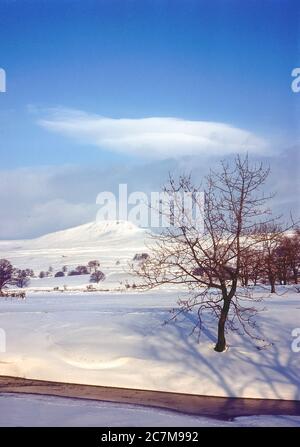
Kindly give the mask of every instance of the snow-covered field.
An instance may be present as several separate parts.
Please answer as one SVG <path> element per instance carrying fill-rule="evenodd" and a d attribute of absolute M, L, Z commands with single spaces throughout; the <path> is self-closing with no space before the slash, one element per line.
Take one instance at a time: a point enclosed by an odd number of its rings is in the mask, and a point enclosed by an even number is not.
<path fill-rule="evenodd" d="M 31 241 L 9 241 L 0 243 L 1 258 L 7 258 L 16 266 L 22 268 L 33 268 L 37 274 L 52 265 L 54 272 L 67 265 L 69 269 L 93 259 L 99 259 L 107 280 L 99 284 L 99 292 L 86 292 L 89 276 L 54 278 L 33 278 L 28 286 L 26 300 L 0 298 L 0 326 L 6 333 L 6 352 L 0 352 L 0 374 L 30 378 L 111 386 L 158 390 L 207 395 L 300 400 L 300 354 L 292 351 L 292 330 L 300 325 L 300 295 L 292 288 L 280 288 L 281 295 L 271 296 L 265 292 L 264 311 L 257 317 L 261 333 L 274 344 L 263 350 L 258 350 L 248 338 L 235 334 L 227 336 L 231 348 L 221 354 L 213 351 L 216 333 L 216 324 L 208 323 L 198 344 L 196 335 L 189 336 L 195 317 L 191 314 L 167 325 L 163 325 L 182 292 L 173 288 L 141 293 L 124 287 L 125 280 L 130 278 L 126 272 L 127 266 L 135 254 L 146 250 L 144 243 L 145 232 L 126 222 L 113 223 L 88 224 Z M 93 425 L 98 413 L 103 415 L 103 408 L 114 408 L 107 405 L 95 404 L 98 409 L 86 424 Z M 129 417 L 133 410 L 128 407 L 120 410 L 120 419 Z M 44 405 L 44 401 L 28 397 L 31 406 Z M 14 405 L 14 401 L 1 397 L 1 405 Z M 52 407 L 65 408 L 64 404 L 56 400 Z M 74 403 L 74 415 L 81 413 Z"/>
<path fill-rule="evenodd" d="M 32 378 L 112 386 L 160 390 L 208 395 L 292 399 L 300 399 L 299 353 L 294 353 L 291 349 L 292 338 L 291 332 L 294 327 L 299 326 L 300 306 L 298 294 L 266 299 L 267 310 L 260 315 L 261 329 L 275 345 L 263 350 L 257 350 L 248 339 L 235 334 L 229 337 L 230 349 L 222 354 L 214 352 L 215 326 L 206 329 L 199 344 L 195 336 L 189 336 L 192 316 L 168 325 L 163 325 L 169 314 L 169 309 L 176 304 L 176 294 L 171 291 L 148 293 L 77 293 L 31 292 L 26 300 L 5 300 L 0 303 L 0 326 L 5 330 L 7 338 L 7 351 L 0 354 L 0 374 Z"/>
<path fill-rule="evenodd" d="M 199 417 L 147 407 L 75 399 L 44 396 L 25 396 L 4 394 L 0 396 L 0 426 L 63 426 L 74 427 L 78 426 L 113 427 L 137 427 L 141 426 L 152 427 L 214 427 L 218 426 L 229 427 L 279 426 L 300 427 L 300 416 L 256 416 L 236 418 L 232 421 L 222 421 L 209 418 Z"/>

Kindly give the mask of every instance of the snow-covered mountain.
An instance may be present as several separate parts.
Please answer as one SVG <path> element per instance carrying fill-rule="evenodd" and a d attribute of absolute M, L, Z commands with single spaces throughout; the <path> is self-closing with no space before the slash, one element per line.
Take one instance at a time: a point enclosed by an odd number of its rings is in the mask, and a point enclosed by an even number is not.
<path fill-rule="evenodd" d="M 129 221 L 103 221 L 99 222 L 92 222 L 64 230 L 44 235 L 35 239 L 28 240 L 0 241 L 0 257 L 8 259 L 15 265 L 20 268 L 47 269 L 50 265 L 58 268 L 64 265 L 74 265 L 87 262 L 92 259 L 105 259 L 109 264 L 114 263 L 119 259 L 131 259 L 135 253 L 145 249 L 145 242 L 147 238 L 147 231 L 138 227 Z"/>
<path fill-rule="evenodd" d="M 45 247 L 52 248 L 90 246 L 105 244 L 109 244 L 115 241 L 121 242 L 128 244 L 134 243 L 138 240 L 143 241 L 147 232 L 128 221 L 102 221 L 100 222 L 92 222 L 64 230 L 48 234 L 30 241 L 26 241 L 25 245 L 30 246 L 33 248 L 43 248 Z"/>

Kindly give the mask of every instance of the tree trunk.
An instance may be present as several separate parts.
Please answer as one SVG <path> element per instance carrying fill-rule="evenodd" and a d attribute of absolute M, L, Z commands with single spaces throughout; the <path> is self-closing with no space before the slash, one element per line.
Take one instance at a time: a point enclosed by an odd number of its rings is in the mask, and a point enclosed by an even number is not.
<path fill-rule="evenodd" d="M 276 293 L 275 286 L 275 282 L 273 279 L 270 281 L 271 285 L 271 293 Z"/>
<path fill-rule="evenodd" d="M 297 284 L 298 284 L 298 273 L 297 269 L 293 269 L 294 283 Z"/>
<path fill-rule="evenodd" d="M 283 285 L 287 285 L 287 277 L 286 273 L 284 273 L 283 278 Z"/>
<path fill-rule="evenodd" d="M 218 325 L 218 338 L 214 350 L 218 352 L 223 352 L 226 348 L 225 330 L 225 326 L 229 310 L 230 304 L 230 302 L 227 297 L 224 301 L 224 303 L 219 320 Z"/>

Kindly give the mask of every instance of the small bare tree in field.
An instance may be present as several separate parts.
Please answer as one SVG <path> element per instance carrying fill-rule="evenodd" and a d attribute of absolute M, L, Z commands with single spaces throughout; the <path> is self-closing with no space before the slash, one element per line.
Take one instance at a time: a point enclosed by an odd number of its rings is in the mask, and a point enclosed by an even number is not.
<path fill-rule="evenodd" d="M 261 190 L 269 174 L 269 169 L 261 165 L 251 165 L 247 157 L 237 156 L 232 164 L 222 162 L 219 172 L 210 171 L 202 188 L 195 186 L 190 177 L 182 176 L 177 183 L 172 177 L 164 191 L 172 198 L 172 204 L 169 208 L 170 220 L 174 225 L 167 228 L 160 234 L 151 236 L 153 240 L 149 251 L 150 255 L 139 267 L 133 267 L 140 278 L 140 288 L 152 288 L 166 284 L 181 285 L 189 291 L 188 298 L 179 300 L 179 309 L 176 315 L 196 309 L 198 317 L 197 326 L 201 332 L 204 311 L 212 315 L 218 320 L 218 332 L 215 350 L 220 353 L 226 349 L 225 333 L 228 329 L 240 331 L 258 339 L 255 334 L 255 316 L 257 312 L 251 290 L 247 285 L 251 268 L 247 263 L 247 256 L 251 254 L 250 264 L 255 261 L 255 252 L 261 250 L 262 238 L 257 236 L 258 229 L 275 221 L 266 206 L 270 196 L 265 196 Z M 190 212 L 182 206 L 182 202 L 178 198 L 178 193 L 190 193 L 194 198 L 199 191 L 204 192 L 204 204 L 195 198 L 194 203 L 202 220 L 201 225 L 193 219 Z M 240 281 L 244 274 L 244 288 Z"/>
<path fill-rule="evenodd" d="M 282 236 L 279 249 L 279 274 L 283 283 L 289 282 L 289 280 L 293 280 L 294 284 L 298 284 L 298 274 L 300 263 L 300 231 L 298 227 L 293 235 L 286 235 Z"/>
<path fill-rule="evenodd" d="M 13 279 L 14 269 L 12 265 L 9 260 L 4 259 L 0 259 L 0 296 L 2 293 L 2 289 L 7 285 L 12 283 Z"/>
<path fill-rule="evenodd" d="M 21 269 L 14 269 L 13 275 L 14 277 L 13 285 L 14 284 L 18 286 L 16 287 L 23 288 L 29 285 L 30 281 L 29 270 Z"/>
<path fill-rule="evenodd" d="M 258 253 L 257 248 L 250 247 L 250 248 L 243 250 L 243 253 L 241 255 L 240 282 L 241 281 L 241 286 L 246 287 L 250 284 L 256 285 L 262 273 L 262 261 L 261 257 Z"/>
<path fill-rule="evenodd" d="M 100 266 L 100 262 L 97 260 L 92 260 L 88 262 L 88 267 L 91 274 L 92 271 L 96 272 Z"/>
<path fill-rule="evenodd" d="M 279 275 L 279 267 L 281 272 L 283 267 L 279 265 L 279 260 L 280 246 L 283 232 L 281 227 L 274 222 L 263 224 L 259 227 L 257 233 L 257 238 L 261 243 L 261 249 L 259 254 L 262 260 L 262 274 L 267 280 L 270 285 L 271 293 L 276 293 L 276 280 Z"/>
<path fill-rule="evenodd" d="M 97 270 L 91 274 L 90 277 L 90 282 L 93 282 L 98 283 L 105 280 L 105 275 L 102 271 L 98 270 Z"/>

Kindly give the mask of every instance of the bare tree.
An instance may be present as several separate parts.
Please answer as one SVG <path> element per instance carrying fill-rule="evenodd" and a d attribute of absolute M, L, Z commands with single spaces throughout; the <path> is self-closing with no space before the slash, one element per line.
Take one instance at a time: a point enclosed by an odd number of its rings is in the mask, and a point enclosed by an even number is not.
<path fill-rule="evenodd" d="M 14 269 L 13 274 L 13 284 L 17 285 L 17 287 L 22 288 L 27 287 L 30 281 L 30 270 L 28 269 Z"/>
<path fill-rule="evenodd" d="M 289 245 L 290 245 L 288 236 L 282 236 L 280 239 L 278 247 L 275 254 L 275 259 L 277 270 L 277 277 L 279 281 L 279 283 L 283 285 L 287 285 L 289 281 L 290 277 L 290 264 L 289 259 L 290 255 L 289 251 Z"/>
<path fill-rule="evenodd" d="M 13 275 L 14 269 L 12 265 L 9 260 L 4 259 L 0 259 L 0 293 L 2 293 L 2 288 L 8 284 L 12 283 L 13 279 Z"/>
<path fill-rule="evenodd" d="M 90 277 L 90 282 L 93 282 L 98 283 L 105 280 L 105 275 L 102 271 L 98 270 L 97 270 L 91 274 Z"/>
<path fill-rule="evenodd" d="M 79 273 L 77 274 L 80 275 L 84 275 L 89 273 L 88 270 L 88 268 L 84 265 L 80 265 L 75 268 L 75 272 Z"/>
<path fill-rule="evenodd" d="M 286 281 L 291 280 L 296 284 L 298 283 L 298 274 L 300 262 L 300 230 L 296 229 L 295 233 L 288 235 L 284 235 L 281 240 L 279 258 L 280 256 L 280 267 L 284 269 L 283 273 L 280 272 L 285 278 Z"/>
<path fill-rule="evenodd" d="M 96 272 L 98 268 L 99 266 L 100 268 L 100 262 L 97 260 L 92 260 L 88 262 L 88 267 L 90 272 L 92 272 L 93 269 L 95 273 Z"/>
<path fill-rule="evenodd" d="M 203 312 L 207 312 L 218 319 L 218 334 L 215 349 L 219 353 L 226 349 L 225 331 L 229 329 L 241 331 L 256 339 L 254 329 L 257 310 L 254 304 L 255 300 L 248 287 L 239 287 L 244 258 L 248 252 L 260 249 L 262 241 L 255 236 L 259 227 L 274 221 L 266 204 L 270 196 L 265 196 L 261 190 L 269 174 L 269 169 L 261 165 L 251 165 L 247 156 L 243 157 L 237 156 L 232 164 L 222 162 L 219 172 L 210 171 L 202 188 L 195 186 L 190 177 L 184 176 L 176 182 L 171 176 L 164 190 L 171 198 L 171 205 L 168 209 L 170 220 L 173 224 L 157 235 L 153 235 L 149 249 L 150 255 L 141 266 L 133 266 L 133 271 L 139 275 L 142 288 L 152 288 L 166 284 L 184 285 L 189 292 L 188 298 L 179 300 L 179 313 L 188 312 L 195 308 L 198 316 L 197 326 L 201 332 Z M 193 218 L 192 213 L 182 203 L 180 193 L 190 194 L 193 199 L 193 206 L 202 220 Z M 204 191 L 204 202 L 197 197 L 200 191 Z"/>
<path fill-rule="evenodd" d="M 247 274 L 251 283 L 255 286 L 257 285 L 259 280 L 262 278 L 263 274 L 264 265 L 263 264 L 263 259 L 261 255 L 261 251 L 262 251 L 261 247 L 257 247 L 251 248 L 250 248 L 248 252 L 249 254 L 249 259 L 245 262 L 247 267 L 246 268 L 248 269 Z M 242 285 L 248 286 L 245 282 L 243 284 L 243 278 L 241 278 L 242 281 Z M 245 260 L 245 256 L 243 253 L 243 257 Z"/>
<path fill-rule="evenodd" d="M 280 267 L 280 263 L 279 259 L 280 255 L 280 245 L 282 240 L 282 236 L 284 232 L 280 226 L 275 222 L 268 222 L 270 223 L 262 224 L 257 230 L 257 240 L 260 241 L 261 249 L 261 255 L 263 262 L 263 267 L 262 271 L 263 275 L 267 280 L 270 285 L 271 289 L 271 293 L 276 293 L 276 279 L 279 277 L 278 272 Z"/>
<path fill-rule="evenodd" d="M 241 254 L 240 269 L 240 280 L 242 286 L 247 287 L 251 283 L 254 285 L 256 285 L 262 269 L 261 262 L 261 258 L 258 249 L 252 247 L 248 247 L 243 250 Z"/>
<path fill-rule="evenodd" d="M 293 273 L 293 279 L 295 284 L 298 284 L 298 275 L 300 264 L 300 229 L 298 228 L 297 227 L 295 234 L 292 239 L 292 242 L 289 247 L 290 248 L 289 253 L 289 261 L 291 269 Z"/>

